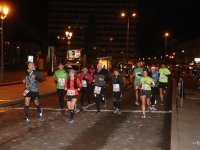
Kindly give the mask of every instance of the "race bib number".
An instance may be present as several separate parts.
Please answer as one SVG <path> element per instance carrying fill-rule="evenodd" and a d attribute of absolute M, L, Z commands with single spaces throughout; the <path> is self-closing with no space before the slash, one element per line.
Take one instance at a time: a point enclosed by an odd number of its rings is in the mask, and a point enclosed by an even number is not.
<path fill-rule="evenodd" d="M 142 90 L 147 90 L 149 87 L 150 86 L 146 84 L 142 84 Z"/>
<path fill-rule="evenodd" d="M 119 84 L 113 84 L 113 91 L 115 92 L 119 92 L 120 90 Z"/>
<path fill-rule="evenodd" d="M 136 74 L 136 78 L 141 78 L 141 76 L 137 75 L 142 73 L 138 72 Z"/>
<path fill-rule="evenodd" d="M 95 86 L 94 93 L 96 94 L 100 94 L 101 90 L 101 87 Z"/>
<path fill-rule="evenodd" d="M 28 94 L 29 90 L 25 90 L 23 94 L 25 96 Z"/>
<path fill-rule="evenodd" d="M 67 93 L 67 95 L 72 96 L 76 95 L 75 94 L 75 90 L 68 90 Z"/>
<path fill-rule="evenodd" d="M 87 82 L 84 80 L 80 81 L 82 82 L 82 87 L 87 87 Z"/>
<path fill-rule="evenodd" d="M 64 78 L 58 78 L 58 85 L 60 86 L 64 86 L 65 80 Z"/>
<path fill-rule="evenodd" d="M 163 74 L 161 74 L 160 78 L 163 79 L 165 79 L 167 77 Z"/>

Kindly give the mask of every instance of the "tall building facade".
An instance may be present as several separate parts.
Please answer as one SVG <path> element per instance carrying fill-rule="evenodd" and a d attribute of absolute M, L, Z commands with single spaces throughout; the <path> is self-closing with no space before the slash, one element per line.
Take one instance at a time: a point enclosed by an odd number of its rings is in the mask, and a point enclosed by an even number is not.
<path fill-rule="evenodd" d="M 95 58 L 100 57 L 112 56 L 114 63 L 130 60 L 136 60 L 137 54 L 137 24 L 138 20 L 137 17 L 137 12 L 138 4 L 137 0 L 69 0 L 65 1 L 59 0 L 51 0 L 49 3 L 49 36 L 57 37 L 57 42 L 56 47 L 59 61 L 64 61 L 66 58 L 66 53 L 69 43 L 69 49 L 81 49 L 82 56 L 85 53 L 88 60 Z M 65 35 L 66 30 L 72 32 L 73 34 L 69 42 L 68 43 L 67 39 Z M 121 13 L 125 13 L 124 17 L 121 16 Z M 135 12 L 136 16 L 131 16 Z M 52 46 L 55 44 L 48 43 Z"/>

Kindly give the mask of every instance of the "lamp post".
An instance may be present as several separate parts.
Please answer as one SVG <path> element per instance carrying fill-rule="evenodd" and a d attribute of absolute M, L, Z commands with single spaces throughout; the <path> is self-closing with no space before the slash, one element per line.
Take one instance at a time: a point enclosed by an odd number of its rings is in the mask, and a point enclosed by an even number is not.
<path fill-rule="evenodd" d="M 167 45 L 167 38 L 169 35 L 169 33 L 165 33 L 165 55 L 166 57 Z"/>
<path fill-rule="evenodd" d="M 66 31 L 65 33 L 68 40 L 68 47 L 66 51 L 66 59 L 67 61 L 69 57 L 68 54 L 69 48 L 70 40 L 72 36 L 72 32 L 70 32 Z"/>
<path fill-rule="evenodd" d="M 0 11 L 1 25 L 1 64 L 0 69 L 1 73 L 0 74 L 0 82 L 3 82 L 4 80 L 4 64 L 3 61 L 4 63 L 3 58 L 3 21 L 7 16 L 8 12 L 8 8 L 4 7 L 4 8 L 0 6 Z"/>
<path fill-rule="evenodd" d="M 127 60 L 127 64 L 128 64 L 128 60 L 129 56 L 128 56 L 129 42 L 129 26 L 130 28 L 129 18 L 130 16 L 128 16 L 127 30 L 127 58 L 126 56 Z M 121 16 L 124 17 L 127 15 L 125 13 L 121 13 Z M 133 13 L 131 16 L 134 17 L 136 16 L 136 13 Z"/>

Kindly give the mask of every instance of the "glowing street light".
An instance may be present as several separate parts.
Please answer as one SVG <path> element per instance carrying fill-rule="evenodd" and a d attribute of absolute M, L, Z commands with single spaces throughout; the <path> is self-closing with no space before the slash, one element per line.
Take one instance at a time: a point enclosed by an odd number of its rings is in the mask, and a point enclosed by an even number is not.
<path fill-rule="evenodd" d="M 3 57 L 3 21 L 7 16 L 8 12 L 8 8 L 0 6 L 0 12 L 1 26 L 1 60 L 0 73 L 1 71 L 0 76 L 0 81 L 3 82 L 4 80 L 4 72 Z"/>
<path fill-rule="evenodd" d="M 128 61 L 128 55 L 129 41 L 129 23 L 130 25 L 129 20 L 129 15 L 126 16 L 128 16 L 128 20 L 127 29 L 127 63 Z M 124 13 L 121 13 L 121 16 L 124 17 L 127 15 Z M 130 16 L 135 17 L 136 15 L 136 13 L 134 13 Z"/>
<path fill-rule="evenodd" d="M 169 33 L 167 31 L 165 34 L 165 54 L 166 56 L 167 44 L 167 38 L 169 35 Z"/>

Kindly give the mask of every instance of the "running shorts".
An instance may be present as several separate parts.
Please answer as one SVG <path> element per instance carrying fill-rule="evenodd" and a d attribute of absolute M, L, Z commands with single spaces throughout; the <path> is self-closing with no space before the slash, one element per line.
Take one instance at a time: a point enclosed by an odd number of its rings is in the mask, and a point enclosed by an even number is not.
<path fill-rule="evenodd" d="M 151 91 L 152 90 L 141 90 L 140 92 L 140 96 L 146 96 L 146 98 L 150 99 L 152 94 Z"/>
<path fill-rule="evenodd" d="M 73 99 L 78 99 L 78 95 L 73 95 L 75 96 L 67 96 L 66 99 L 67 101 L 71 101 Z"/>
<path fill-rule="evenodd" d="M 168 83 L 159 82 L 159 88 L 164 89 L 162 90 L 167 90 Z"/>
<path fill-rule="evenodd" d="M 39 98 L 39 92 L 35 92 L 29 91 L 26 95 L 25 97 L 30 97 L 32 101 L 33 100 L 38 100 Z"/>

